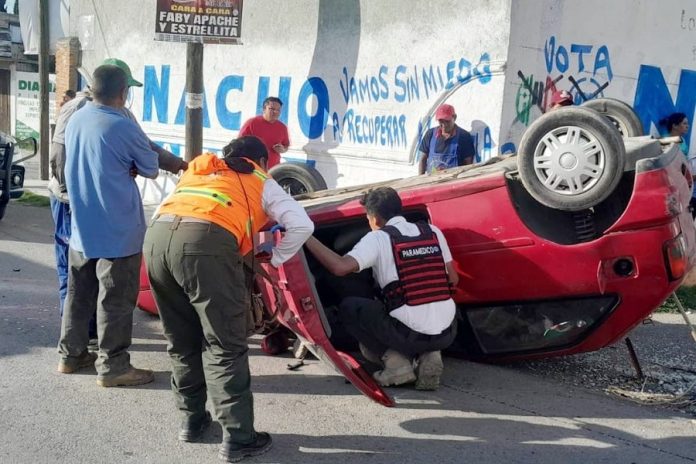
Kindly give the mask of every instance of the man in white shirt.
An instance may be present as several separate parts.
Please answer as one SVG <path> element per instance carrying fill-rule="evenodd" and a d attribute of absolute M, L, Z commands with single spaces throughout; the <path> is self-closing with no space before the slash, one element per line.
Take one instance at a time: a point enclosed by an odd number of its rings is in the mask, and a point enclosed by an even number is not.
<path fill-rule="evenodd" d="M 393 188 L 381 187 L 368 192 L 360 203 L 365 206 L 367 218 L 372 231 L 366 235 L 345 256 L 340 256 L 313 237 L 306 242 L 307 248 L 331 273 L 340 276 L 370 268 L 383 294 L 383 301 L 354 297 L 345 298 L 340 305 L 339 316 L 347 331 L 359 341 L 361 350 L 369 362 L 383 363 L 384 368 L 373 375 L 382 386 L 398 385 L 416 381 L 416 389 L 433 390 L 438 387 L 443 367 L 440 351 L 450 345 L 456 334 L 455 319 L 456 307 L 449 290 L 458 283 L 458 278 L 447 243 L 441 231 L 433 225 L 409 223 L 401 214 L 402 204 L 397 192 Z M 417 365 L 414 373 L 413 364 L 414 357 Z"/>

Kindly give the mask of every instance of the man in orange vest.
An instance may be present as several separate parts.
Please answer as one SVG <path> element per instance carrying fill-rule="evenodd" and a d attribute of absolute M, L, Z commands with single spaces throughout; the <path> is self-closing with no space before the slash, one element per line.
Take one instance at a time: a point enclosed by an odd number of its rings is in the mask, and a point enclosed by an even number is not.
<path fill-rule="evenodd" d="M 212 416 L 204 409 L 208 394 L 224 435 L 219 455 L 224 462 L 236 462 L 246 457 L 262 454 L 272 446 L 269 433 L 255 431 L 253 423 L 253 401 L 250 389 L 247 336 L 247 308 L 250 295 L 241 258 L 253 250 L 253 237 L 270 219 L 283 225 L 286 230 L 284 237 L 271 251 L 270 264 L 278 266 L 294 255 L 313 232 L 313 224 L 302 207 L 265 173 L 268 154 L 263 142 L 256 137 L 248 136 L 234 140 L 223 149 L 223 160 L 212 154 L 204 154 L 192 160 L 173 192 L 160 206 L 146 234 L 144 251 L 151 287 L 169 344 L 168 350 L 172 363 L 172 388 L 178 408 L 184 416 L 179 435 L 181 441 L 196 441 L 210 422 Z"/>

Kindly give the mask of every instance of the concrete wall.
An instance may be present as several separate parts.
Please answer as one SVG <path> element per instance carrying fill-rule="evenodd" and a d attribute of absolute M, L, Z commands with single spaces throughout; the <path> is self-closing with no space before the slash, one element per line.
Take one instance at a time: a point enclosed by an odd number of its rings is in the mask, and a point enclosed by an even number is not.
<path fill-rule="evenodd" d="M 512 149 L 529 123 L 546 111 L 552 91 L 556 88 L 569 90 L 575 97 L 576 103 L 584 101 L 581 93 L 590 98 L 605 96 L 621 99 L 634 106 L 647 130 L 656 131 L 655 125 L 659 119 L 675 111 L 685 112 L 693 124 L 696 102 L 696 3 L 692 0 L 663 0 L 659 2 L 648 0 L 585 0 L 581 2 L 566 0 L 515 0 L 512 7 L 510 49 L 505 90 L 501 141 Z M 693 156 L 696 143 L 692 131 L 688 136 Z"/>
<path fill-rule="evenodd" d="M 233 138 L 244 121 L 259 112 L 261 102 L 267 95 L 277 95 L 286 102 L 281 118 L 288 123 L 291 137 L 290 157 L 313 159 L 331 187 L 376 181 L 415 174 L 414 145 L 437 105 L 445 100 L 455 105 L 459 114 L 458 123 L 476 135 L 480 159 L 497 154 L 505 81 L 503 71 L 509 44 L 510 0 L 482 0 L 465 3 L 454 0 L 409 1 L 389 0 L 295 0 L 291 2 L 257 0 L 244 2 L 241 46 L 205 45 L 205 117 L 204 146 L 216 150 Z M 143 128 L 155 140 L 168 144 L 174 152 L 183 153 L 183 98 L 185 79 L 185 44 L 154 42 L 155 0 L 120 0 L 116 3 L 71 0 L 71 33 L 83 41 L 83 66 L 90 71 L 106 57 L 117 57 L 127 61 L 144 87 L 133 92 L 132 110 L 142 121 Z"/>

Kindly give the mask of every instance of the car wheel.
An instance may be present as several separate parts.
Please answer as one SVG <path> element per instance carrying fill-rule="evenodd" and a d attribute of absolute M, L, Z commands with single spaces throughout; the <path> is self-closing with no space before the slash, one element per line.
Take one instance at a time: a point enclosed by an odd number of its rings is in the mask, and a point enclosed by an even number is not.
<path fill-rule="evenodd" d="M 642 122 L 631 106 L 620 100 L 609 98 L 601 98 L 587 101 L 581 106 L 593 109 L 607 118 L 619 131 L 622 136 L 627 137 L 641 136 L 645 134 Z"/>
<path fill-rule="evenodd" d="M 518 167 L 521 180 L 530 195 L 542 204 L 559 210 L 578 211 L 592 207 L 604 200 L 614 191 L 623 173 L 626 155 L 621 135 L 605 117 L 590 109 L 578 107 L 567 107 L 547 113 L 532 123 L 523 135 L 518 152 Z"/>
<path fill-rule="evenodd" d="M 269 173 L 276 182 L 288 193 L 293 196 L 325 189 L 327 188 L 326 182 L 317 170 L 307 165 L 294 163 L 284 163 L 275 166 L 269 170 Z"/>

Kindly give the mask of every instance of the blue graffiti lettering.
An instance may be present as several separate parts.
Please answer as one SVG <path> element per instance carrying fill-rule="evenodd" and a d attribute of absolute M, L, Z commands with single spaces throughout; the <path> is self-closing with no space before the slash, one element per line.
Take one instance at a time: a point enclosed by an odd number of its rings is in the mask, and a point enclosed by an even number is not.
<path fill-rule="evenodd" d="M 459 83 L 464 83 L 470 80 L 472 75 L 472 67 L 471 63 L 467 60 L 461 57 L 458 64 L 459 72 L 457 78 Z M 488 55 L 486 54 L 482 55 L 482 60 L 485 56 L 487 59 Z M 488 65 L 488 74 L 490 74 L 490 68 Z M 483 84 L 489 81 L 485 81 L 482 79 Z M 464 70 L 467 73 L 463 74 Z M 485 68 L 484 73 L 485 75 Z"/>
<path fill-rule="evenodd" d="M 547 73 L 550 74 L 555 70 L 562 74 L 572 70 L 577 70 L 577 72 L 585 72 L 586 68 L 584 58 L 590 58 L 595 46 L 587 44 L 571 44 L 569 53 L 567 47 L 557 44 L 556 36 L 551 36 L 546 41 L 544 47 L 544 55 Z M 597 49 L 594 59 L 592 77 L 600 70 L 605 68 L 609 82 L 613 79 L 613 75 L 608 47 L 605 45 L 600 45 Z"/>
<path fill-rule="evenodd" d="M 426 98 L 430 98 L 430 92 L 434 95 L 438 92 L 438 87 L 434 72 L 433 65 L 430 65 L 427 69 L 423 67 L 422 73 L 424 90 L 425 88 Z"/>
<path fill-rule="evenodd" d="M 340 127 L 340 123 L 338 115 L 335 111 L 332 115 L 333 137 L 334 141 L 338 142 L 340 144 L 342 141 L 342 139 Z"/>
<path fill-rule="evenodd" d="M 481 55 L 479 62 L 474 70 L 474 75 L 479 78 L 479 79 L 482 84 L 486 84 L 490 82 L 492 78 L 492 74 L 490 68 L 490 57 L 488 53 L 485 53 Z"/>
<path fill-rule="evenodd" d="M 559 72 L 564 73 L 568 70 L 569 66 L 569 56 L 567 50 L 564 46 L 559 46 L 556 55 L 556 66 Z"/>
<path fill-rule="evenodd" d="M 394 147 L 396 146 L 405 147 L 407 143 L 406 128 L 406 115 L 387 115 L 369 116 L 358 114 L 357 115 L 353 109 L 349 109 L 343 117 L 341 132 L 345 133 L 349 142 L 359 144 L 367 144 Z"/>
<path fill-rule="evenodd" d="M 394 80 L 394 85 L 400 90 L 395 90 L 394 94 L 396 102 L 403 102 L 406 100 L 407 90 L 407 83 L 402 79 L 402 75 L 406 72 L 406 67 L 400 64 L 396 69 Z"/>
<path fill-rule="evenodd" d="M 578 71 L 583 72 L 585 68 L 583 57 L 583 53 L 591 53 L 593 47 L 590 45 L 571 44 L 571 53 L 576 53 L 578 56 Z"/>
<path fill-rule="evenodd" d="M 326 85 L 322 79 L 318 77 L 310 77 L 302 86 L 298 99 L 297 110 L 297 114 L 300 127 L 304 135 L 310 139 L 314 139 L 321 136 L 327 124 L 330 105 L 329 97 L 329 93 Z M 316 109 L 312 115 L 308 114 L 307 107 L 312 97 L 315 97 Z"/>
<path fill-rule="evenodd" d="M 157 122 L 166 124 L 168 115 L 169 89 L 170 65 L 165 65 L 161 66 L 161 82 L 158 78 L 155 66 L 147 65 L 144 69 L 143 121 L 152 121 L 153 103 L 157 116 Z"/>
<path fill-rule="evenodd" d="M 241 111 L 232 112 L 228 110 L 227 99 L 229 93 L 234 90 L 243 91 L 244 87 L 244 76 L 231 75 L 224 78 L 219 85 L 216 97 L 216 113 L 220 124 L 223 128 L 231 130 L 239 130 L 241 126 Z"/>
<path fill-rule="evenodd" d="M 385 76 L 388 72 L 389 67 L 382 65 L 379 72 L 379 79 L 382 89 L 380 93 L 381 98 L 386 99 L 389 97 L 389 90 L 388 83 Z"/>
<path fill-rule="evenodd" d="M 696 110 L 696 71 L 683 69 L 681 71 L 676 102 L 673 101 L 662 72 L 661 68 L 647 65 L 641 65 L 639 73 L 634 102 L 634 108 L 641 120 L 645 129 L 649 130 L 652 124 L 658 125 L 659 120 L 674 112 L 682 112 L 686 114 L 690 121 L 694 121 L 694 114 Z M 689 131 L 684 138 L 688 143 L 691 138 L 692 126 L 690 126 Z"/>
<path fill-rule="evenodd" d="M 611 81 L 613 78 L 613 73 L 612 73 L 608 49 L 606 45 L 599 47 L 596 57 L 594 65 L 593 76 L 595 76 L 598 70 L 602 68 L 606 68 L 608 80 Z"/>
<path fill-rule="evenodd" d="M 500 151 L 501 154 L 512 154 L 516 153 L 516 148 L 515 144 L 511 142 L 507 142 L 501 146 Z"/>

